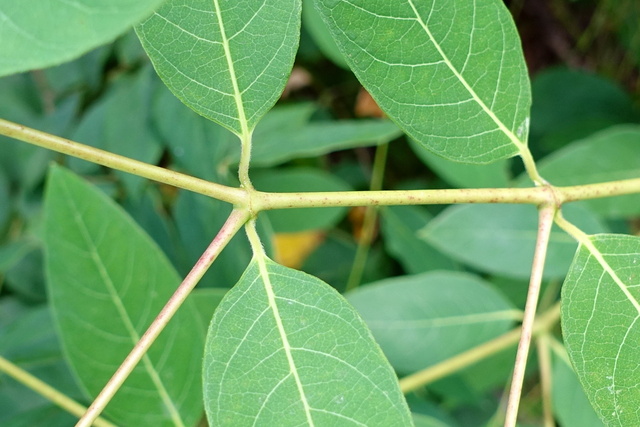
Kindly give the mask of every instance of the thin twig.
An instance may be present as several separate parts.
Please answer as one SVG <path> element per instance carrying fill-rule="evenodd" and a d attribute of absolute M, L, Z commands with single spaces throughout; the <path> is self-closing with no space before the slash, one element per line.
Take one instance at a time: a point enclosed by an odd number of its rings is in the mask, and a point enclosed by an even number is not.
<path fill-rule="evenodd" d="M 345 291 L 351 290 L 357 287 L 361 282 L 371 245 L 373 241 L 378 214 L 377 206 L 368 206 L 365 210 L 364 218 L 362 226 L 362 231 L 350 273 L 346 285 Z M 377 191 L 382 188 L 389 143 L 381 145 L 377 148 L 374 161 L 370 186 L 370 191 Z"/>
<path fill-rule="evenodd" d="M 399 380 L 401 391 L 406 394 L 419 388 L 449 375 L 514 345 L 517 343 L 522 333 L 522 328 L 518 327 L 494 339 L 450 358 L 438 364 L 429 367 Z M 552 308 L 542 314 L 536 319 L 533 330 L 533 334 L 535 335 L 548 330 L 556 324 L 560 317 L 560 304 L 556 303 Z"/>
<path fill-rule="evenodd" d="M 552 225 L 557 208 L 555 204 L 541 206 L 539 213 L 538 232 L 527 298 L 522 326 L 522 332 L 517 351 L 506 414 L 505 427 L 515 427 L 516 423 L 522 387 L 534 325 L 542 278 Z"/>
<path fill-rule="evenodd" d="M 135 346 L 76 425 L 76 427 L 89 427 L 100 413 L 101 413 L 147 351 L 198 282 L 225 246 L 249 218 L 249 213 L 244 210 L 233 210 L 229 217 L 219 232 L 150 326 Z"/>
<path fill-rule="evenodd" d="M 63 393 L 55 389 L 16 365 L 12 363 L 8 360 L 0 356 L 0 370 L 47 399 L 68 412 L 79 417 L 88 409 Z M 101 418 L 97 418 L 93 424 L 96 427 L 116 427 L 115 425 Z"/>

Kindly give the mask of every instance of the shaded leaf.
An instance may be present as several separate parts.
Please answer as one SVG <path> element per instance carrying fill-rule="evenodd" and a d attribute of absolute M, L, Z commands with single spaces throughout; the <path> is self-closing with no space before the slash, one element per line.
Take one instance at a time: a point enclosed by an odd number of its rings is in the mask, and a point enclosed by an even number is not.
<path fill-rule="evenodd" d="M 403 373 L 409 373 L 428 367 L 504 333 L 521 317 L 521 312 L 513 307 L 505 298 L 483 281 L 471 274 L 445 271 L 386 279 L 360 288 L 348 294 L 348 299 L 360 313 L 395 369 Z"/>
<path fill-rule="evenodd" d="M 48 284 L 55 319 L 67 358 L 81 384 L 90 396 L 96 396 L 179 284 L 180 279 L 169 262 L 159 249 L 126 214 L 101 192 L 59 167 L 52 167 L 46 193 L 45 240 Z M 202 410 L 199 383 L 199 350 L 202 346 L 203 326 L 191 302 L 187 301 L 128 378 L 105 412 L 119 424 L 171 426 L 181 423 L 187 426 L 195 424 Z"/>
<path fill-rule="evenodd" d="M 422 2 L 409 1 L 391 2 L 384 0 L 317 0 L 317 5 L 349 65 L 383 110 L 407 133 L 428 149 L 450 159 L 476 163 L 486 163 L 518 154 L 526 145 L 531 97 L 528 77 L 517 32 L 509 12 L 501 0 L 491 0 L 479 2 L 434 0 Z"/>
<path fill-rule="evenodd" d="M 640 397 L 640 371 L 638 367 L 638 349 L 640 342 L 640 237 L 623 235 L 604 234 L 592 236 L 580 245 L 562 289 L 562 326 L 564 340 L 573 365 L 585 392 L 596 412 L 607 426 L 631 426 L 640 425 L 640 413 L 637 408 Z"/>
<path fill-rule="evenodd" d="M 408 274 L 416 274 L 437 269 L 457 269 L 458 267 L 451 259 L 438 251 L 418 236 L 418 231 L 424 227 L 432 218 L 431 214 L 423 207 L 415 206 L 390 206 L 380 209 L 381 222 L 384 241 L 388 251 L 396 257 Z"/>
<path fill-rule="evenodd" d="M 0 13 L 3 23 L 0 27 L 0 39 L 4 41 L 0 46 L 0 76 L 40 68 L 44 68 L 73 59 L 98 46 L 114 39 L 120 34 L 150 14 L 164 0 L 143 0 L 133 2 L 129 0 L 79 0 L 72 2 L 61 0 L 42 0 L 37 3 L 37 7 L 28 7 L 22 2 L 3 0 L 0 4 Z"/>
<path fill-rule="evenodd" d="M 446 209 L 422 230 L 421 235 L 424 239 L 438 249 L 456 259 L 482 271 L 518 278 L 528 278 L 530 274 L 538 228 L 536 210 L 533 206 L 523 205 L 486 205 L 481 204 L 452 206 Z M 563 231 L 554 226 L 551 233 L 544 273 L 544 278 L 561 278 L 565 276 L 576 248 L 576 242 Z M 568 205 L 564 209 L 571 220 L 584 230 L 595 233 L 606 231 L 605 225 L 589 211 L 574 205 Z"/>
<path fill-rule="evenodd" d="M 270 109 L 280 96 L 292 67 L 299 40 L 301 0 L 283 0 L 264 2 L 249 0 L 230 1 L 226 0 L 168 0 L 152 16 L 137 27 L 137 32 L 160 77 L 180 100 L 200 114 L 222 125 L 236 134 L 242 134 L 252 130 L 263 115 Z"/>
<path fill-rule="evenodd" d="M 336 291 L 318 279 L 300 272 L 278 265 L 266 258 L 258 258 L 253 260 L 238 284 L 228 292 L 215 314 L 208 335 L 204 359 L 205 405 L 210 424 L 217 426 L 277 425 L 282 427 L 306 425 L 408 426 L 412 424 L 407 406 L 399 389 L 395 375 L 357 313 Z"/>

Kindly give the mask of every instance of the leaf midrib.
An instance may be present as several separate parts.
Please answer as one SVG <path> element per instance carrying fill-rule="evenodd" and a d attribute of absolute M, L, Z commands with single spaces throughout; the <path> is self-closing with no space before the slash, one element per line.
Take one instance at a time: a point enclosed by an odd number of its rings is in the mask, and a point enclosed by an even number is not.
<path fill-rule="evenodd" d="M 276 298 L 270 278 L 266 262 L 266 256 L 262 255 L 256 255 L 256 260 L 258 264 L 259 274 L 262 279 L 267 297 L 269 306 L 272 311 L 282 343 L 285 354 L 288 362 L 290 372 L 294 378 L 304 409 L 307 421 L 309 426 L 314 427 L 315 425 L 311 413 L 311 409 L 306 397 L 303 386 L 296 367 L 292 352 L 292 348 L 290 344 L 280 316 L 278 307 L 276 302 Z"/>

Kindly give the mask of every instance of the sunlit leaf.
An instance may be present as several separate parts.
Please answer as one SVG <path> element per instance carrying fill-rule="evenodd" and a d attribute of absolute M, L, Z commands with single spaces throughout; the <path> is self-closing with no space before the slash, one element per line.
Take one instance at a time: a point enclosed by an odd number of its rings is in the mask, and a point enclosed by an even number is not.
<path fill-rule="evenodd" d="M 250 265 L 238 284 L 228 292 L 215 314 L 208 335 L 204 356 L 205 405 L 210 425 L 239 427 L 256 425 L 273 426 L 325 426 L 342 425 L 387 427 L 412 425 L 406 403 L 398 387 L 397 379 L 368 330 L 353 308 L 332 288 L 315 277 L 278 265 L 265 258 L 256 258 Z"/>
<path fill-rule="evenodd" d="M 49 295 L 66 357 L 84 390 L 91 396 L 96 396 L 158 313 L 180 282 L 178 275 L 160 250 L 125 213 L 101 192 L 59 167 L 53 167 L 50 173 L 46 197 L 45 239 Z M 155 425 L 160 426 L 193 425 L 202 412 L 199 365 L 204 334 L 202 322 L 191 302 L 187 301 L 141 361 L 108 406 L 106 413 L 121 425 Z"/>
<path fill-rule="evenodd" d="M 640 357 L 638 351 L 640 344 L 640 237 L 621 235 L 604 234 L 592 236 L 580 245 L 563 286 L 562 299 L 562 324 L 564 340 L 571 360 L 582 385 L 593 407 L 607 426 L 640 426 L 640 412 L 637 407 L 640 400 Z"/>
<path fill-rule="evenodd" d="M 395 1 L 381 0 L 316 0 L 317 5 L 349 65 L 380 106 L 402 129 L 428 149 L 450 159 L 476 163 L 486 163 L 519 154 L 526 145 L 529 124 L 530 90 L 528 77 L 516 29 L 509 12 L 501 0 L 470 1 L 464 0 Z"/>

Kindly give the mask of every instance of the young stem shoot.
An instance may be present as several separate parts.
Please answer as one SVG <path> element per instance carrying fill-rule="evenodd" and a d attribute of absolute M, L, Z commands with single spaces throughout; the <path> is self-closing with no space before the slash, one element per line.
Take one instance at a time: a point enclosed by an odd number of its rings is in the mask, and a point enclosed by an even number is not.
<path fill-rule="evenodd" d="M 219 232 L 183 281 L 127 357 L 76 425 L 76 427 L 90 427 L 94 421 L 104 409 L 135 367 L 176 312 L 222 250 L 242 226 L 249 218 L 248 212 L 244 210 L 233 210 L 229 217 Z"/>

